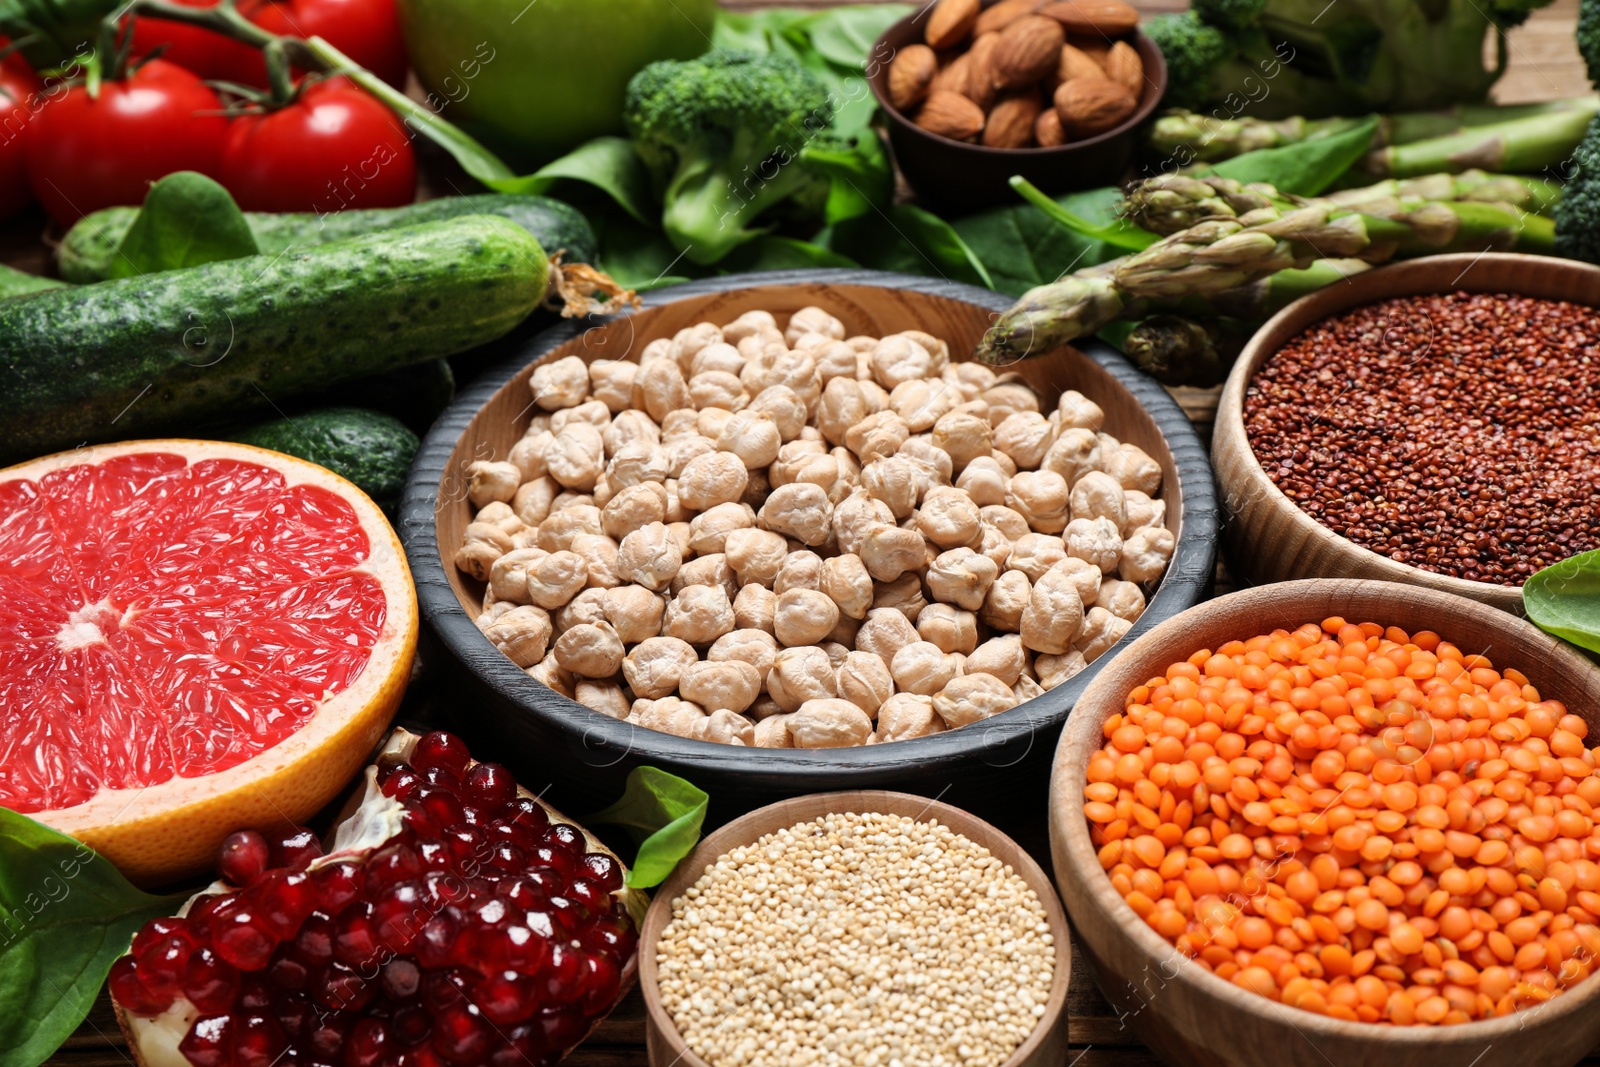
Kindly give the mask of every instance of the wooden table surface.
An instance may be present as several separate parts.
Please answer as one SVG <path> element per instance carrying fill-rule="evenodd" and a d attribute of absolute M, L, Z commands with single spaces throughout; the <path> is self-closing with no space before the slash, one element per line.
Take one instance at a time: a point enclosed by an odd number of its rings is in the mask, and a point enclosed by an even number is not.
<path fill-rule="evenodd" d="M 1510 34 L 1509 71 L 1496 87 L 1495 98 L 1504 103 L 1528 102 L 1580 95 L 1587 87 L 1574 39 L 1578 0 L 1557 0 Z M 1076 953 L 1068 1001 L 1072 1049 L 1068 1062 L 1073 1067 L 1154 1067 L 1162 1062 L 1140 1044 L 1135 1027 L 1123 1023 L 1100 995 Z M 571 1067 L 645 1067 L 643 1001 L 635 989 L 587 1042 L 564 1062 Z M 58 1067 L 125 1067 L 132 1062 L 104 995 L 87 1021 L 50 1062 Z M 0 260 L 37 272 L 49 272 L 48 254 L 33 225 L 22 225 L 0 231 Z M 1038 821 L 1005 827 L 1049 870 L 1051 865 L 1043 815 L 1045 798 L 1040 790 Z M 1216 390 L 1175 390 L 1184 407 L 1208 437 Z M 778 6 L 829 7 L 837 0 L 783 4 L 768 0 L 723 0 L 724 6 L 738 10 Z M 1132 0 L 1146 14 L 1186 9 L 1188 0 Z M 1600 1067 L 1600 1049 L 1584 1061 L 1585 1067 Z M 1329 1067 L 1364 1067 L 1368 1065 L 1338 1064 Z"/>

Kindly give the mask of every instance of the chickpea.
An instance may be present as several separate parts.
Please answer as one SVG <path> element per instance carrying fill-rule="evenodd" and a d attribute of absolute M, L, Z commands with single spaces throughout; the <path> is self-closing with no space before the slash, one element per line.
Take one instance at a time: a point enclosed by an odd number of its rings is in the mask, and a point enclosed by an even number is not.
<path fill-rule="evenodd" d="M 668 474 L 669 478 L 681 481 L 684 473 L 690 463 L 699 458 L 716 453 L 715 439 L 696 433 L 676 438 L 663 446 L 669 465 Z"/>
<path fill-rule="evenodd" d="M 663 423 L 669 413 L 681 410 L 694 410 L 693 400 L 681 367 L 674 359 L 658 359 L 642 366 L 637 376 L 635 388 L 635 406 L 641 406 L 657 423 Z"/>
<path fill-rule="evenodd" d="M 998 376 L 989 368 L 975 362 L 953 362 L 948 364 L 941 370 L 941 379 L 959 387 L 966 401 L 974 401 L 981 397 L 983 393 L 998 384 Z"/>
<path fill-rule="evenodd" d="M 1073 584 L 1083 604 L 1087 607 L 1095 602 L 1101 588 L 1102 574 L 1098 567 L 1084 560 L 1069 556 L 1053 565 L 1050 569 L 1064 574 Z"/>
<path fill-rule="evenodd" d="M 665 604 L 663 597 L 639 585 L 628 584 L 605 590 L 600 601 L 605 620 L 611 625 L 625 645 L 631 646 L 659 635 Z"/>
<path fill-rule="evenodd" d="M 537 406 L 546 411 L 575 407 L 587 398 L 590 382 L 589 366 L 578 356 L 570 356 L 535 367 L 529 381 L 532 397 Z"/>
<path fill-rule="evenodd" d="M 1154 582 L 1163 574 L 1175 550 L 1175 536 L 1171 531 L 1158 527 L 1144 527 L 1135 531 L 1120 549 L 1120 572 L 1127 581 L 1146 583 Z"/>
<path fill-rule="evenodd" d="M 816 749 L 850 747 L 865 744 L 872 729 L 871 721 L 865 712 L 848 700 L 832 698 L 806 700 L 789 718 L 787 725 L 796 747 L 804 749 Z"/>
<path fill-rule="evenodd" d="M 747 337 L 766 332 L 777 333 L 777 323 L 771 313 L 763 310 L 753 310 L 742 314 L 732 322 L 722 327 L 721 332 L 723 338 L 727 343 L 735 344 Z"/>
<path fill-rule="evenodd" d="M 468 466 L 468 498 L 475 507 L 481 508 L 492 502 L 508 502 L 512 500 L 522 480 L 521 472 L 517 466 L 509 462 L 475 461 Z"/>
<path fill-rule="evenodd" d="M 838 461 L 831 453 L 808 457 L 793 473 L 793 478 L 789 480 L 789 484 L 800 483 L 812 484 L 823 490 L 828 497 L 830 504 L 848 494 L 850 487 L 838 485 L 840 477 L 840 466 Z"/>
<path fill-rule="evenodd" d="M 740 661 L 755 668 L 758 680 L 758 690 L 765 689 L 767 678 L 779 648 L 777 641 L 770 632 L 752 628 L 741 628 L 724 635 L 716 640 L 708 651 L 707 658 L 711 662 Z"/>
<path fill-rule="evenodd" d="M 1148 527 L 1161 527 L 1165 525 L 1166 501 L 1153 499 L 1148 495 L 1138 490 L 1127 490 L 1124 495 L 1125 515 L 1122 531 L 1125 540 L 1137 530 Z"/>
<path fill-rule="evenodd" d="M 517 468 L 523 483 L 530 482 L 545 476 L 547 471 L 543 453 L 554 438 L 550 431 L 541 431 L 537 433 L 526 433 L 512 448 L 507 461 Z"/>
<path fill-rule="evenodd" d="M 536 527 L 548 517 L 552 503 L 559 492 L 559 485 L 552 479 L 545 476 L 524 483 L 518 490 L 512 501 L 512 506 L 519 520 L 530 527 Z"/>
<path fill-rule="evenodd" d="M 630 409 L 635 381 L 639 368 L 638 364 L 627 360 L 597 360 L 588 364 L 589 390 L 594 399 L 604 404 L 611 413 L 615 414 Z"/>
<path fill-rule="evenodd" d="M 510 608 L 482 629 L 485 636 L 504 654 L 520 667 L 527 668 L 539 663 L 545 656 L 552 633 L 551 621 L 546 611 L 534 606 L 523 605 Z"/>
<path fill-rule="evenodd" d="M 665 635 L 679 638 L 693 645 L 707 645 L 735 628 L 735 616 L 725 588 L 720 585 L 692 585 L 685 588 L 667 604 L 664 614 L 662 630 Z"/>
<path fill-rule="evenodd" d="M 946 654 L 955 653 L 967 654 L 973 652 L 977 645 L 977 616 L 971 611 L 963 610 L 947 604 L 937 603 L 929 605 L 920 612 L 915 624 L 920 637 L 925 641 L 933 644 Z"/>
<path fill-rule="evenodd" d="M 567 426 L 581 422 L 589 424 L 602 431 L 611 423 L 611 413 L 604 403 L 597 400 L 590 400 L 573 407 L 556 411 L 550 417 L 549 433 L 557 435 Z"/>
<path fill-rule="evenodd" d="M 901 446 L 910 436 L 911 429 L 898 414 L 889 410 L 881 410 L 870 414 L 848 428 L 845 434 L 845 445 L 858 456 L 864 465 L 876 459 L 896 454 Z"/>
<path fill-rule="evenodd" d="M 606 477 L 615 492 L 632 486 L 653 483 L 664 483 L 670 475 L 671 461 L 664 447 L 641 442 L 628 445 L 614 454 L 606 467 Z"/>
<path fill-rule="evenodd" d="M 609 588 L 625 584 L 617 572 L 617 566 L 619 547 L 616 541 L 606 535 L 580 534 L 573 538 L 571 551 L 585 561 L 588 575 L 586 584 L 592 588 Z"/>
<path fill-rule="evenodd" d="M 665 521 L 669 526 L 681 523 L 686 524 L 692 516 L 690 510 L 684 506 L 678 494 L 678 480 L 669 478 L 664 484 L 667 492 L 667 503 Z"/>
<path fill-rule="evenodd" d="M 860 549 L 869 530 L 878 525 L 893 525 L 896 520 L 894 514 L 888 506 L 870 495 L 864 486 L 855 490 L 836 507 L 832 527 L 837 542 L 842 553 L 859 555 Z"/>
<path fill-rule="evenodd" d="M 844 444 L 849 430 L 869 415 L 867 403 L 859 381 L 846 377 L 835 377 L 828 381 L 822 392 L 817 415 L 817 426 L 827 442 L 833 445 Z"/>
<path fill-rule="evenodd" d="M 1071 647 L 1083 655 L 1086 662 L 1092 663 L 1107 651 L 1128 632 L 1132 625 L 1130 621 L 1118 618 L 1102 607 L 1090 607 Z"/>
<path fill-rule="evenodd" d="M 896 522 L 913 514 L 921 495 L 920 472 L 911 460 L 897 455 L 872 461 L 864 465 L 861 472 L 861 484 L 872 497 L 886 504 Z"/>
<path fill-rule="evenodd" d="M 774 617 L 774 634 L 780 643 L 790 647 L 818 643 L 828 636 L 838 623 L 840 615 L 838 608 L 826 594 L 812 589 L 792 588 L 778 595 Z"/>
<path fill-rule="evenodd" d="M 1058 400 L 1057 410 L 1060 416 L 1061 429 L 1080 428 L 1098 433 L 1104 422 L 1104 412 L 1099 406 L 1080 393 L 1074 390 L 1064 390 Z"/>
<path fill-rule="evenodd" d="M 1069 490 L 1065 479 L 1059 474 L 1049 471 L 1032 472 L 1024 471 L 1012 477 L 1008 486 L 1007 505 L 1023 516 L 1031 529 L 1043 533 L 1059 533 L 1068 526 Z"/>
<path fill-rule="evenodd" d="M 1138 585 L 1130 581 L 1109 579 L 1101 584 L 1097 595 L 1092 602 L 1093 606 L 1103 608 L 1111 614 L 1130 623 L 1136 621 L 1143 612 L 1146 605 L 1146 600 Z"/>
<path fill-rule="evenodd" d="M 1004 505 L 987 505 L 980 508 L 980 516 L 983 522 L 993 526 L 1005 535 L 1010 542 L 1015 543 L 1032 532 L 1025 517 L 1015 510 Z"/>
<path fill-rule="evenodd" d="M 1029 533 L 1015 541 L 1012 546 L 1008 569 L 1024 572 L 1030 582 L 1036 582 L 1051 568 L 1067 558 L 1066 547 L 1063 538 L 1054 535 Z"/>
<path fill-rule="evenodd" d="M 691 534 L 691 529 L 688 521 L 668 521 L 666 525 L 669 533 L 678 545 L 680 556 L 687 561 L 691 553 L 689 545 Z M 676 575 L 673 580 L 676 584 Z"/>
<path fill-rule="evenodd" d="M 781 534 L 742 526 L 728 531 L 724 537 L 723 550 L 741 585 L 756 584 L 770 586 L 787 558 L 787 546 Z M 718 505 L 742 508 L 746 505 Z"/>
<path fill-rule="evenodd" d="M 772 590 L 780 596 L 786 592 L 795 589 L 820 590 L 823 571 L 823 559 L 815 553 L 808 550 L 799 550 L 791 553 L 785 559 L 773 581 Z"/>
<path fill-rule="evenodd" d="M 693 586 L 718 586 L 727 594 L 729 602 L 736 596 L 739 588 L 731 567 L 727 563 L 725 554 L 715 553 L 688 560 L 683 564 L 669 587 L 674 596 Z"/>
<path fill-rule="evenodd" d="M 741 587 L 734 601 L 735 623 L 738 628 L 759 630 L 769 634 L 773 633 L 777 596 L 771 590 L 761 585 L 747 584 Z"/>
<path fill-rule="evenodd" d="M 910 460 L 919 468 L 921 489 L 924 495 L 933 487 L 951 487 L 953 472 L 952 460 L 948 453 L 934 445 L 930 434 L 922 434 L 906 438 L 895 455 Z"/>
<path fill-rule="evenodd" d="M 890 663 L 890 669 L 897 691 L 915 693 L 931 697 L 945 688 L 956 676 L 956 662 L 932 642 L 918 640 L 905 645 L 895 653 Z"/>
<path fill-rule="evenodd" d="M 1008 566 L 1013 543 L 997 528 L 985 522 L 981 529 L 981 541 L 977 551 L 995 563 L 998 568 L 1003 569 Z"/>
<path fill-rule="evenodd" d="M 566 426 L 555 436 L 546 449 L 544 457 L 549 475 L 565 488 L 585 492 L 592 489 L 600 475 L 605 470 L 603 437 L 594 426 L 581 422 Z"/>
<path fill-rule="evenodd" d="M 795 745 L 787 727 L 792 716 L 788 714 L 779 714 L 760 719 L 756 722 L 754 728 L 755 747 L 771 749 L 792 749 Z"/>
<path fill-rule="evenodd" d="M 661 429 L 645 412 L 630 408 L 617 413 L 606 427 L 600 428 L 606 456 L 613 457 L 623 449 L 631 445 L 651 446 L 662 444 Z"/>
<path fill-rule="evenodd" d="M 536 682 L 544 685 L 551 690 L 570 699 L 575 698 L 575 680 L 572 674 L 557 665 L 553 652 L 538 663 L 525 669 L 525 673 Z"/>
<path fill-rule="evenodd" d="M 993 449 L 993 431 L 986 418 L 973 413 L 956 410 L 942 415 L 932 427 L 932 443 L 950 455 L 954 470 L 965 470 L 974 460 L 990 456 Z M 995 504 L 1001 501 L 986 501 Z"/>
<path fill-rule="evenodd" d="M 890 697 L 878 711 L 877 732 L 879 743 L 898 741 L 940 733 L 945 730 L 944 721 L 935 713 L 932 698 L 918 694 L 898 693 Z"/>
<path fill-rule="evenodd" d="M 1104 471 L 1126 490 L 1136 490 L 1152 496 L 1159 492 L 1162 481 L 1162 471 L 1160 465 L 1144 451 L 1131 444 L 1123 444 L 1104 458 Z"/>
<path fill-rule="evenodd" d="M 766 680 L 767 692 L 784 711 L 795 711 L 808 700 L 834 697 L 837 693 L 835 668 L 825 651 L 815 646 L 796 646 L 778 650 Z"/>
<path fill-rule="evenodd" d="M 696 662 L 685 668 L 680 677 L 679 688 L 683 698 L 704 707 L 708 712 L 723 710 L 741 713 L 753 704 L 761 688 L 760 677 L 756 667 L 748 663 L 736 660 Z"/>
<path fill-rule="evenodd" d="M 699 412 L 696 421 L 696 430 L 700 435 L 709 439 L 714 443 L 720 436 L 727 424 L 733 418 L 733 411 L 720 407 L 708 407 Z"/>
<path fill-rule="evenodd" d="M 658 636 L 646 639 L 633 647 L 623 660 L 621 669 L 628 684 L 636 696 L 652 699 L 666 697 L 677 690 L 683 672 L 699 659 L 693 647 L 683 640 L 669 636 Z"/>
<path fill-rule="evenodd" d="M 699 740 L 743 747 L 753 747 L 755 743 L 753 722 L 741 715 L 726 709 L 718 709 L 711 712 L 705 719 L 695 723 L 693 738 Z"/>
<path fill-rule="evenodd" d="M 676 697 L 669 696 L 653 701 L 637 712 L 637 724 L 648 729 L 690 739 L 702 739 L 706 729 L 707 716 L 699 706 Z"/>
<path fill-rule="evenodd" d="M 811 354 L 815 363 L 819 382 L 824 386 L 830 381 L 841 377 L 852 379 L 856 376 L 858 365 L 858 354 L 847 342 L 832 340 L 811 350 Z"/>
<path fill-rule="evenodd" d="M 781 385 L 789 387 L 809 405 L 821 394 L 814 359 L 806 352 L 785 350 L 780 346 L 769 346 L 747 362 L 741 373 L 741 380 L 753 395 L 773 386 Z"/>
<path fill-rule="evenodd" d="M 795 440 L 783 444 L 780 448 L 778 457 L 768 469 L 769 481 L 775 486 L 790 484 L 798 480 L 800 472 L 812 461 L 827 454 L 827 446 L 821 441 Z"/>
<path fill-rule="evenodd" d="M 981 393 L 981 399 L 989 405 L 989 418 L 992 426 L 996 428 L 1014 413 L 1038 413 L 1040 409 L 1038 397 L 1029 386 L 1019 380 L 1003 380 Z"/>
<path fill-rule="evenodd" d="M 613 629 L 606 623 L 592 624 L 586 623 L 568 629 L 555 641 L 554 652 L 558 665 L 578 677 L 609 679 L 621 670 L 625 653 L 623 644 Z"/>
<path fill-rule="evenodd" d="M 1028 603 L 1022 614 L 1020 632 L 1024 645 L 1037 652 L 1060 654 L 1070 647 L 1084 620 L 1084 606 L 1070 577 L 1061 572 L 1052 570 L 1047 572 L 1033 585 Z"/>
<path fill-rule="evenodd" d="M 784 339 L 793 346 L 799 337 L 808 333 L 820 334 L 830 339 L 839 340 L 845 338 L 845 329 L 842 322 L 824 309 L 812 305 L 796 311 L 792 316 L 784 333 Z"/>
<path fill-rule="evenodd" d="M 1010 686 L 997 677 L 981 673 L 971 673 L 951 681 L 941 692 L 933 696 L 933 709 L 950 729 L 967 726 L 1015 707 L 1017 699 Z"/>
<path fill-rule="evenodd" d="M 806 426 L 808 413 L 806 402 L 788 385 L 779 384 L 770 386 L 759 393 L 747 404 L 750 411 L 766 415 L 777 428 L 781 441 L 786 442 L 796 439 Z"/>
<path fill-rule="evenodd" d="M 935 558 L 927 573 L 927 583 L 930 591 L 936 600 L 969 611 L 977 611 L 983 606 L 990 588 L 999 575 L 1001 569 L 992 559 L 963 547 L 945 551 Z"/>
<path fill-rule="evenodd" d="M 702 374 L 714 372 L 728 374 L 737 377 L 745 361 L 744 357 L 733 344 L 725 340 L 721 342 L 715 342 L 707 345 L 692 355 L 686 374 L 691 379 Z M 739 390 L 743 392 L 742 382 Z"/>
<path fill-rule="evenodd" d="M 679 437 L 698 433 L 698 414 L 692 407 L 673 410 L 663 419 L 659 421 L 661 435 L 660 442 L 664 444 Z M 646 412 L 646 419 L 650 417 Z"/>
<path fill-rule="evenodd" d="M 687 386 L 692 405 L 703 413 L 708 409 L 720 409 L 733 412 L 743 409 L 750 401 L 742 382 L 736 375 L 723 371 L 710 370 L 699 373 L 688 379 Z"/>
<path fill-rule="evenodd" d="M 562 490 L 551 503 L 551 514 L 574 508 L 592 506 L 596 508 L 596 515 L 598 515 L 598 505 L 595 505 L 592 494 L 583 493 L 573 490 Z"/>
<path fill-rule="evenodd" d="M 678 481 L 678 495 L 683 506 L 692 510 L 703 511 L 724 503 L 738 502 L 746 489 L 749 479 L 749 473 L 743 460 L 735 452 L 720 450 L 689 461 Z"/>
<path fill-rule="evenodd" d="M 994 676 L 1013 688 L 1023 676 L 1029 661 L 1028 653 L 1021 637 L 1014 633 L 997 635 L 970 651 L 966 665 L 968 673 L 981 673 Z"/>
<path fill-rule="evenodd" d="M 917 571 L 926 563 L 926 542 L 920 532 L 887 525 L 876 525 L 868 531 L 857 553 L 874 579 L 883 582 L 892 581 L 908 571 Z"/>
<path fill-rule="evenodd" d="M 1116 524 L 1110 519 L 1100 518 L 1096 519 L 1076 519 L 1067 525 L 1064 536 L 1069 555 L 1086 561 L 1098 567 L 1106 575 L 1115 573 L 1122 561 L 1123 544 Z"/>
<path fill-rule="evenodd" d="M 1020 631 L 1023 614 L 1031 599 L 1031 584 L 1025 574 L 1019 571 L 1009 570 L 1000 574 L 990 588 L 979 614 L 982 621 L 996 630 L 1015 632 Z"/>
<path fill-rule="evenodd" d="M 652 523 L 663 522 L 666 511 L 667 495 L 664 485 L 658 482 L 648 482 L 621 489 L 601 509 L 602 530 L 608 537 L 619 541 L 632 532 Z"/>
<path fill-rule="evenodd" d="M 876 583 L 871 609 L 890 608 L 900 612 L 914 627 L 922 611 L 929 605 L 923 593 L 921 580 L 915 572 L 909 572 L 892 581 Z"/>
<path fill-rule="evenodd" d="M 970 544 L 979 536 L 981 520 L 979 509 L 963 491 L 951 488 L 936 488 L 927 493 L 920 508 L 916 513 L 917 527 L 928 541 L 942 548 L 949 548 Z"/>
<path fill-rule="evenodd" d="M 754 528 L 754 513 L 746 505 L 729 502 L 716 505 L 691 520 L 689 549 L 697 554 L 706 555 L 724 552 L 728 535 L 737 530 Z"/>
<path fill-rule="evenodd" d="M 877 654 L 887 666 L 891 666 L 894 655 L 902 648 L 919 640 L 919 635 L 903 613 L 892 608 L 875 608 L 868 613 L 857 635 L 856 650 Z"/>
<path fill-rule="evenodd" d="M 901 383 L 930 377 L 937 373 L 934 356 L 926 347 L 904 334 L 897 334 L 882 339 L 869 355 L 874 379 L 885 389 L 890 390 Z"/>
<path fill-rule="evenodd" d="M 761 527 L 796 539 L 807 545 L 820 546 L 828 540 L 831 532 L 832 508 L 823 489 L 808 483 L 795 483 L 774 488 L 758 513 L 758 523 Z"/>
<path fill-rule="evenodd" d="M 877 716 L 879 707 L 894 693 L 894 683 L 888 668 L 881 658 L 870 652 L 848 651 L 836 669 L 836 686 L 839 697 L 850 701 L 873 718 Z"/>
<path fill-rule="evenodd" d="M 689 327 L 681 329 L 673 336 L 668 353 L 673 362 L 686 372 L 690 366 L 693 357 L 707 346 L 723 342 L 725 338 L 720 328 L 710 322 L 701 322 Z"/>
<path fill-rule="evenodd" d="M 1110 475 L 1095 471 L 1085 475 L 1073 486 L 1069 500 L 1071 517 L 1075 519 L 1091 519 L 1106 518 L 1115 523 L 1119 532 L 1126 522 L 1126 507 L 1123 488 Z"/>
<path fill-rule="evenodd" d="M 937 379 L 920 379 L 899 383 L 890 393 L 890 406 L 906 423 L 913 433 L 921 433 L 932 429 L 939 419 L 952 411 L 958 402 L 958 396 L 955 391 Z"/>
<path fill-rule="evenodd" d="M 1087 667 L 1087 662 L 1082 654 L 1074 649 L 1062 655 L 1040 655 L 1035 660 L 1035 668 L 1041 688 L 1047 691 L 1054 689 Z"/>
<path fill-rule="evenodd" d="M 488 579 L 489 590 L 498 601 L 505 601 L 514 605 L 531 603 L 528 591 L 528 569 L 549 554 L 539 548 L 513 549 L 498 557 L 490 567 Z"/>
<path fill-rule="evenodd" d="M 660 592 L 668 587 L 682 565 L 683 553 L 677 540 L 664 523 L 651 523 L 626 535 L 620 544 L 618 558 L 618 575 L 623 579 L 637 584 L 653 592 Z"/>
<path fill-rule="evenodd" d="M 874 588 L 870 573 L 858 555 L 846 553 L 823 560 L 819 588 L 831 598 L 843 616 L 857 620 L 864 619 L 874 599 Z"/>
<path fill-rule="evenodd" d="M 547 610 L 555 610 L 567 604 L 587 583 L 589 576 L 588 563 L 582 556 L 570 551 L 557 550 L 529 563 L 525 568 L 528 600 L 533 604 Z"/>
<path fill-rule="evenodd" d="M 614 719 L 623 720 L 627 718 L 630 708 L 628 699 L 620 685 L 610 680 L 597 680 L 584 678 L 575 682 L 574 689 L 574 699 L 579 703 L 591 709 Z"/>

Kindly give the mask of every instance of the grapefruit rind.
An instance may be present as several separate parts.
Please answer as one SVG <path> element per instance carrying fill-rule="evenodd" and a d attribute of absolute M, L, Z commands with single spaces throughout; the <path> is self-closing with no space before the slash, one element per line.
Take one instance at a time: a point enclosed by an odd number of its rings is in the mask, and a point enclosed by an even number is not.
<path fill-rule="evenodd" d="M 104 788 L 84 804 L 30 814 L 39 821 L 77 838 L 107 857 L 136 885 L 161 885 L 211 869 L 223 838 L 237 829 L 303 822 L 339 795 L 363 766 L 391 723 L 410 675 L 419 629 L 415 591 L 400 542 L 379 508 L 358 487 L 327 470 L 303 460 L 251 446 L 222 442 L 173 439 L 102 445 L 52 455 L 0 471 L 0 483 L 19 478 L 34 480 L 60 469 L 144 453 L 176 453 L 189 461 L 229 459 L 260 464 L 281 473 L 291 487 L 309 484 L 335 494 L 354 510 L 371 546 L 366 560 L 352 573 L 366 573 L 377 581 L 385 596 L 385 619 L 364 668 L 348 687 L 323 701 L 302 729 L 268 749 L 226 769 L 197 778 L 173 777 L 160 783 L 125 789 Z"/>

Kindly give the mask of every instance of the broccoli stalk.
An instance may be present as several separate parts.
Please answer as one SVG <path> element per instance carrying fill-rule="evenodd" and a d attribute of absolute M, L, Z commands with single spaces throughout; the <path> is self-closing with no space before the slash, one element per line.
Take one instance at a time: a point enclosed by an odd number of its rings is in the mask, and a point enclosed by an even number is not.
<path fill-rule="evenodd" d="M 720 51 L 687 61 L 660 61 L 647 66 L 629 82 L 624 117 L 637 151 L 655 177 L 663 202 L 662 224 L 668 239 L 694 263 L 714 264 L 735 248 L 765 233 L 760 219 L 795 200 L 811 209 L 826 202 L 829 177 L 805 159 L 806 146 L 819 139 L 831 142 L 834 110 L 827 88 L 815 75 L 787 57 Z"/>

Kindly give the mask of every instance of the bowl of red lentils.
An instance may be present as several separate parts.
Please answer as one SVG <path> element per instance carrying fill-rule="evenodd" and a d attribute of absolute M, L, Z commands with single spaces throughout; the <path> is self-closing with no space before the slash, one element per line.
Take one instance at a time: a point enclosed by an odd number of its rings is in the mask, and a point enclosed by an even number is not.
<path fill-rule="evenodd" d="M 1095 679 L 1078 703 L 1057 751 L 1051 794 L 1051 838 L 1056 881 L 1101 989 L 1134 1031 L 1170 1063 L 1279 1067 L 1404 1063 L 1407 1067 L 1575 1063 L 1600 1042 L 1600 983 L 1590 979 L 1600 953 L 1600 768 L 1589 742 L 1600 738 L 1600 672 L 1584 657 L 1521 619 L 1449 593 L 1373 581 L 1318 579 L 1253 588 L 1188 610 L 1137 640 Z"/>
<path fill-rule="evenodd" d="M 1600 544 L 1600 390 L 1600 268 L 1572 261 L 1513 253 L 1426 257 L 1372 271 L 1296 301 L 1261 328 L 1236 362 L 1220 400 L 1211 452 L 1227 516 L 1226 543 L 1231 569 L 1253 583 L 1319 576 L 1369 578 L 1425 586 L 1521 613 L 1521 585 L 1533 572 Z"/>

